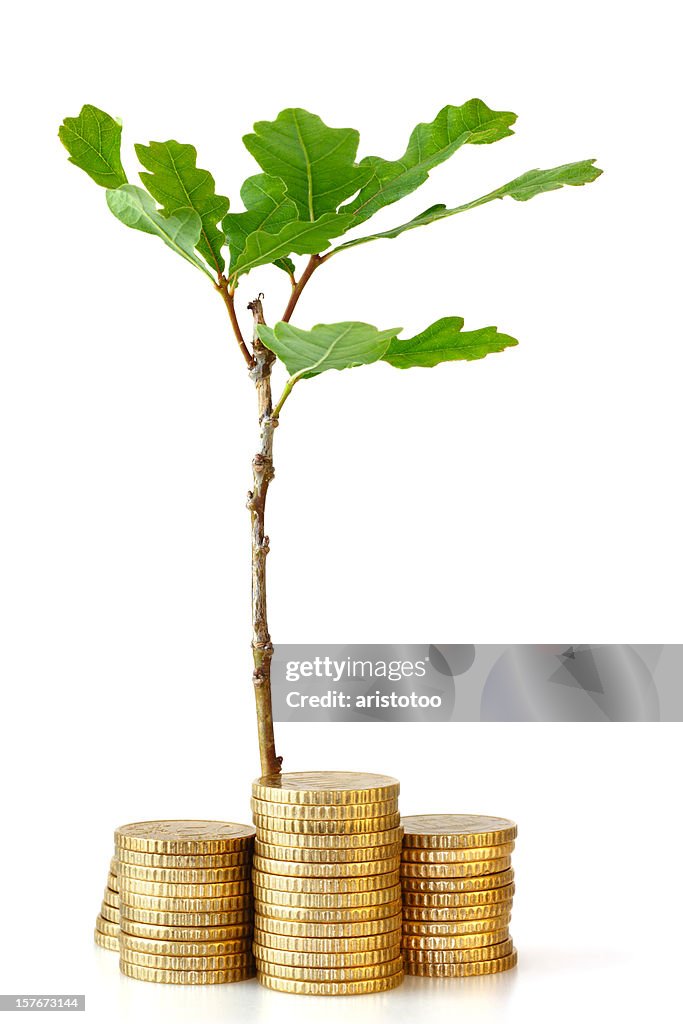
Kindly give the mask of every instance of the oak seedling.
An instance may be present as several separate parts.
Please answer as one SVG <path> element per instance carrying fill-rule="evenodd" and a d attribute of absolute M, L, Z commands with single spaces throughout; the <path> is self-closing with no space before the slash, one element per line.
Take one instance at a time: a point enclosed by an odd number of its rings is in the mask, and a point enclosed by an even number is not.
<path fill-rule="evenodd" d="M 514 338 L 489 325 L 465 331 L 463 318 L 455 315 L 441 318 L 411 338 L 402 337 L 401 327 L 381 328 L 355 321 L 317 325 L 308 330 L 290 323 L 301 295 L 314 273 L 331 259 L 359 245 L 386 240 L 506 197 L 523 202 L 548 191 L 591 183 L 602 173 L 593 159 L 529 171 L 463 205 L 436 204 L 391 229 L 368 234 L 358 230 L 377 212 L 415 192 L 427 179 L 431 170 L 466 144 L 491 144 L 513 134 L 515 113 L 491 110 L 482 100 L 473 99 L 459 106 L 446 105 L 431 122 L 415 126 L 403 155 L 395 161 L 372 155 L 357 160 L 359 133 L 351 128 L 330 128 L 319 117 L 300 108 L 284 109 L 274 121 L 258 121 L 243 142 L 262 170 L 245 181 L 239 192 L 244 210 L 232 213 L 228 197 L 217 194 L 213 175 L 198 167 L 195 147 L 172 140 L 135 145 L 142 185 L 131 184 L 121 161 L 121 122 L 94 106 L 85 104 L 78 116 L 65 118 L 58 133 L 73 162 L 105 189 L 108 208 L 123 224 L 156 237 L 210 280 L 225 304 L 231 327 L 257 393 L 260 446 L 253 460 L 253 485 L 248 497 L 252 538 L 252 644 L 261 768 L 264 775 L 280 772 L 282 758 L 276 755 L 272 714 L 270 671 L 273 649 L 267 621 L 266 568 L 269 540 L 265 532 L 266 497 L 273 474 L 273 439 L 286 401 L 297 383 L 331 369 L 341 370 L 382 360 L 397 368 L 430 367 L 445 361 L 479 359 L 518 344 Z M 252 339 L 244 338 L 234 299 L 240 281 L 254 268 L 269 264 L 290 278 L 291 294 L 280 320 L 270 327 L 265 324 L 261 296 L 247 304 L 253 318 Z M 290 375 L 280 396 L 273 402 L 270 370 L 278 358 Z M 300 274 L 292 258 L 309 257 Z"/>

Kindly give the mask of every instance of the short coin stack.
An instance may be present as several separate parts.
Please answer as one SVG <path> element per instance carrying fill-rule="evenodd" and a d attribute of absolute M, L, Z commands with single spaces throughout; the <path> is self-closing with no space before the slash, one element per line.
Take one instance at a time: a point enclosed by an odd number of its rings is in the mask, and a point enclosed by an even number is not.
<path fill-rule="evenodd" d="M 118 868 L 116 858 L 113 857 L 110 864 L 107 886 L 105 890 L 100 912 L 97 916 L 94 935 L 95 941 L 100 947 L 119 952 L 119 942 L 120 922 Z"/>
<path fill-rule="evenodd" d="M 257 830 L 253 876 L 255 907 L 254 951 L 259 981 L 268 988 L 291 993 L 322 995 L 346 995 L 384 991 L 397 987 L 402 982 L 400 880 L 401 832 L 398 808 L 399 782 L 388 776 L 341 772 L 321 772 L 266 776 L 254 782 L 252 806 Z"/>
<path fill-rule="evenodd" d="M 120 901 L 120 969 L 125 975 L 139 980 L 190 985 L 227 983 L 253 977 L 255 971 L 251 952 L 252 910 L 250 875 L 255 830 L 251 826 L 219 821 L 174 821 L 140 822 L 122 826 L 115 833 Z"/>
<path fill-rule="evenodd" d="M 435 977 L 467 977 L 498 973 L 516 966 L 517 955 L 508 931 L 514 888 L 511 858 L 518 826 L 506 819 L 476 815 L 421 815 L 403 818 L 404 835 L 401 869 L 403 896 L 403 934 L 402 941 L 405 969 L 408 974 Z"/>

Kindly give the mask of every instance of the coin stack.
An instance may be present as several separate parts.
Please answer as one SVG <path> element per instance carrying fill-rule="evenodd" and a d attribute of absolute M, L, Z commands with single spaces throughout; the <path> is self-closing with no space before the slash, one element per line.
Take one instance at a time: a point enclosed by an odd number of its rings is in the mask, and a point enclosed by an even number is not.
<path fill-rule="evenodd" d="M 266 776 L 254 782 L 252 805 L 257 832 L 253 876 L 255 907 L 254 951 L 259 981 L 269 989 L 300 994 L 345 995 L 385 991 L 396 987 L 402 982 L 400 873 L 401 833 L 398 805 L 399 783 L 391 777 L 358 773 L 322 772 Z"/>
<path fill-rule="evenodd" d="M 250 872 L 255 830 L 250 826 L 218 821 L 173 821 L 144 822 L 125 825 L 115 831 L 120 899 L 120 969 L 125 975 L 139 980 L 190 985 L 227 983 L 253 977 L 255 972 L 251 950 L 252 912 Z"/>
<path fill-rule="evenodd" d="M 117 862 L 114 856 L 110 864 L 108 879 L 99 915 L 97 916 L 94 935 L 95 941 L 101 947 L 114 951 L 119 951 L 120 914 L 119 903 L 119 887 Z"/>
<path fill-rule="evenodd" d="M 514 876 L 510 861 L 518 828 L 511 820 L 477 815 L 422 815 L 403 818 L 404 835 L 401 868 L 403 896 L 403 925 L 402 946 L 407 974 L 434 977 L 463 977 L 495 974 L 516 966 L 517 954 L 508 931 L 514 891 Z"/>

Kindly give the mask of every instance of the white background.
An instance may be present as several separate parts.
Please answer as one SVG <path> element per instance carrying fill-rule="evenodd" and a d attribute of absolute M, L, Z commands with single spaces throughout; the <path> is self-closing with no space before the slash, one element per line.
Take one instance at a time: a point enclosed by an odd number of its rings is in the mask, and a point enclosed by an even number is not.
<path fill-rule="evenodd" d="M 680 642 L 679 446 L 681 364 L 679 286 L 680 173 L 674 4 L 605 2 L 438 4 L 270 2 L 193 7 L 172 2 L 106 6 L 64 1 L 16 6 L 4 19 L 3 334 L 0 380 L 2 600 L 2 822 L 0 991 L 85 992 L 92 1021 L 337 1020 L 351 1011 L 349 1003 L 277 996 L 252 983 L 201 990 L 168 989 L 120 978 L 114 955 L 92 947 L 91 934 L 117 823 L 153 817 L 249 818 L 249 784 L 258 767 L 250 685 L 248 524 L 244 503 L 255 442 L 254 398 L 219 299 L 203 277 L 153 240 L 125 229 L 108 214 L 102 191 L 68 162 L 55 133 L 60 120 L 90 101 L 124 119 L 125 164 L 134 169 L 133 142 L 174 137 L 194 145 L 237 211 L 239 183 L 258 169 L 239 142 L 252 123 L 291 105 L 307 106 L 334 125 L 361 129 L 361 154 L 401 155 L 412 125 L 472 96 L 520 114 L 516 135 L 493 146 L 465 146 L 415 195 L 376 219 L 386 228 L 436 202 L 463 203 L 528 169 L 596 156 L 606 173 L 596 184 L 516 203 L 510 200 L 335 258 L 314 278 L 297 311 L 300 326 L 352 318 L 415 332 L 443 315 L 463 315 L 469 328 L 491 323 L 521 339 L 519 347 L 479 362 L 401 373 L 384 364 L 301 383 L 282 416 L 269 512 L 271 625 L 275 642 L 522 642 L 551 639 Z M 341 768 L 390 772 L 401 778 L 403 811 L 476 811 L 514 817 L 520 824 L 514 928 L 521 966 L 508 976 L 446 985 L 410 980 L 399 992 L 352 1002 L 361 1019 L 395 1019 L 398 1013 L 467 1022 L 672 1019 L 680 952 L 680 725 L 414 725 L 283 726 L 278 736 L 288 769 Z M 238 306 L 262 289 L 271 323 L 285 301 L 285 276 L 264 268 L 242 282 Z"/>

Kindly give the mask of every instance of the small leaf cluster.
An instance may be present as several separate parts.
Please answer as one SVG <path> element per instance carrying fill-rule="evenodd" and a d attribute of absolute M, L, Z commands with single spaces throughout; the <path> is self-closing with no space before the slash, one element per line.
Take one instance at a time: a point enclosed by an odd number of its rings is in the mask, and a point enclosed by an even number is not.
<path fill-rule="evenodd" d="M 545 170 L 532 170 L 459 207 L 437 204 L 392 229 L 341 239 L 382 210 L 411 194 L 428 179 L 430 171 L 466 144 L 490 144 L 512 135 L 516 114 L 492 110 L 479 98 L 458 106 L 446 105 L 431 122 L 418 124 L 411 133 L 403 156 L 394 160 L 368 155 L 357 161 L 359 133 L 351 128 L 330 128 L 318 116 L 300 108 L 284 109 L 274 121 L 258 121 L 243 142 L 262 170 L 245 181 L 239 193 L 244 210 L 231 212 L 228 197 L 218 194 L 212 173 L 198 167 L 195 146 L 171 140 L 134 146 L 143 169 L 139 176 L 144 187 L 130 183 L 121 161 L 121 122 L 93 106 L 85 105 L 78 116 L 65 119 L 58 133 L 72 161 L 105 189 L 108 208 L 125 225 L 156 236 L 232 297 L 241 278 L 257 267 L 271 264 L 288 274 L 297 298 L 301 287 L 292 257 L 309 255 L 312 270 L 343 250 L 380 239 L 389 239 L 506 196 L 521 202 L 551 190 L 593 182 L 602 172 L 591 158 Z M 384 360 L 397 368 L 430 367 L 443 361 L 478 359 L 518 343 L 492 326 L 464 332 L 462 317 L 452 316 L 438 321 L 410 339 L 399 338 L 400 328 L 383 330 L 358 322 L 323 324 L 306 331 L 285 322 L 258 328 L 261 341 L 283 362 L 291 375 L 288 392 L 296 381 L 322 372 Z"/>

